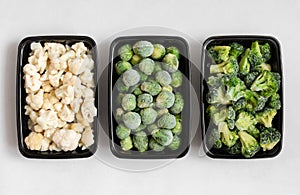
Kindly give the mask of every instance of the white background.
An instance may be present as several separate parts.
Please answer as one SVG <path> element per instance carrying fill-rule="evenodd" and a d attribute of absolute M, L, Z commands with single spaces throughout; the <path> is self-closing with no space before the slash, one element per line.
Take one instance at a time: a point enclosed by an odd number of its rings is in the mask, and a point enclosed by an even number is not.
<path fill-rule="evenodd" d="M 265 1 L 254 0 L 250 1 L 236 1 L 214 0 L 207 1 L 191 0 L 178 1 L 172 0 L 131 0 L 115 1 L 111 0 L 101 1 L 94 0 L 76 1 L 68 0 L 34 1 L 0 0 L 0 98 L 0 194 L 108 194 L 218 194 L 296 194 L 300 194 L 299 177 L 300 158 L 299 151 L 300 146 L 299 113 L 300 108 L 299 99 L 300 66 L 299 62 L 300 48 L 300 0 L 280 1 L 273 0 Z M 165 167 L 148 172 L 134 173 L 111 168 L 94 157 L 80 160 L 31 160 L 23 158 L 17 148 L 15 108 L 15 85 L 17 46 L 21 39 L 29 35 L 52 34 L 83 34 L 90 35 L 99 43 L 116 32 L 145 25 L 162 26 L 175 29 L 184 33 L 188 34 L 201 42 L 209 36 L 217 34 L 270 34 L 276 36 L 281 42 L 283 57 L 283 66 L 285 74 L 285 122 L 284 147 L 280 155 L 274 159 L 262 160 L 213 160 L 207 157 L 198 158 L 198 149 L 200 145 L 200 137 L 195 137 L 190 151 L 186 157 L 176 161 Z"/>

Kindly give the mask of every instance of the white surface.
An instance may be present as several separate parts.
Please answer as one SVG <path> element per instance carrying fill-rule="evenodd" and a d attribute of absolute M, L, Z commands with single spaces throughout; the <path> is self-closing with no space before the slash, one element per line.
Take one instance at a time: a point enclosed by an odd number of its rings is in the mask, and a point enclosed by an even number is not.
<path fill-rule="evenodd" d="M 77 1 L 66 0 L 35 1 L 0 0 L 0 71 L 1 77 L 0 112 L 0 194 L 51 194 L 55 193 L 76 194 L 150 194 L 232 194 L 236 193 L 251 194 L 300 194 L 298 169 L 300 162 L 299 150 L 300 146 L 299 115 L 299 101 L 298 92 L 300 77 L 299 55 L 300 31 L 299 21 L 300 15 L 300 2 L 296 0 L 284 1 L 238 1 L 212 0 L 208 1 L 190 0 L 181 1 L 169 0 L 162 1 L 154 0 L 99 1 L 95 0 Z M 50 34 L 86 34 L 91 36 L 99 43 L 112 34 L 130 28 L 137 27 L 143 25 L 155 25 L 173 28 L 190 35 L 196 39 L 202 41 L 207 37 L 214 34 L 273 34 L 280 40 L 282 48 L 285 76 L 285 122 L 284 147 L 282 152 L 277 158 L 266 160 L 237 161 L 231 160 L 215 160 L 197 157 L 200 137 L 195 138 L 188 156 L 165 167 L 151 172 L 135 173 L 126 172 L 114 169 L 102 163 L 95 158 L 80 160 L 29 160 L 22 157 L 17 148 L 15 113 L 15 84 L 17 45 L 22 38 L 29 35 Z"/>

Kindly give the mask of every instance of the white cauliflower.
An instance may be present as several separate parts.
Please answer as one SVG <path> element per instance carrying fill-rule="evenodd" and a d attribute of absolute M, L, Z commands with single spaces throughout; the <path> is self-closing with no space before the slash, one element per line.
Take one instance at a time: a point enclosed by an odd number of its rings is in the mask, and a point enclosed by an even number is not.
<path fill-rule="evenodd" d="M 64 105 L 62 109 L 58 112 L 58 116 L 59 116 L 61 120 L 68 122 L 70 122 L 74 121 L 75 117 L 75 113 L 70 109 L 68 105 Z"/>
<path fill-rule="evenodd" d="M 51 110 L 48 110 L 46 111 L 42 109 L 39 112 L 39 116 L 36 120 L 38 124 L 42 127 L 42 129 L 56 128 L 58 125 L 58 120 L 57 113 Z"/>
<path fill-rule="evenodd" d="M 78 122 L 85 127 L 88 127 L 90 125 L 88 121 L 84 119 L 81 113 L 82 112 L 78 112 L 77 114 L 76 112 L 76 116 L 77 122 Z"/>
<path fill-rule="evenodd" d="M 47 151 L 49 148 L 51 141 L 51 140 L 45 137 L 42 139 L 41 146 L 40 152 L 41 151 Z"/>
<path fill-rule="evenodd" d="M 40 90 L 36 93 L 37 94 L 31 93 L 26 97 L 26 101 L 33 110 L 38 110 L 42 107 L 43 103 L 43 96 L 44 92 L 42 89 Z"/>
<path fill-rule="evenodd" d="M 75 97 L 80 98 L 82 95 L 82 90 L 84 86 L 82 84 L 81 86 L 81 81 L 77 76 L 74 82 L 74 93 Z"/>
<path fill-rule="evenodd" d="M 94 138 L 93 131 L 90 127 L 87 127 L 83 132 L 81 138 L 81 142 L 83 145 L 83 146 L 87 147 L 91 146 L 94 142 Z"/>
<path fill-rule="evenodd" d="M 32 76 L 26 74 L 25 76 L 24 74 L 25 85 L 26 93 L 33 93 L 39 90 L 42 84 L 42 82 L 40 80 L 40 74 L 35 74 Z"/>
<path fill-rule="evenodd" d="M 74 113 L 78 113 L 80 109 L 81 103 L 83 102 L 82 98 L 74 98 L 73 102 L 70 104 L 71 107 Z"/>
<path fill-rule="evenodd" d="M 84 128 L 82 124 L 78 123 L 74 123 L 70 124 L 69 128 L 79 133 L 82 133 Z"/>
<path fill-rule="evenodd" d="M 56 130 L 55 128 L 50 128 L 52 129 L 46 129 L 44 132 L 44 137 L 51 139 L 52 139 L 52 137 Z"/>
<path fill-rule="evenodd" d="M 42 134 L 34 132 L 31 132 L 25 139 L 25 143 L 28 149 L 33 150 L 40 150 L 42 145 L 42 143 L 44 136 Z"/>
<path fill-rule="evenodd" d="M 64 45 L 59 43 L 45 43 L 44 49 L 48 52 L 48 55 L 51 60 L 54 59 L 58 58 L 66 52 L 66 49 Z"/>
<path fill-rule="evenodd" d="M 41 126 L 39 125 L 35 125 L 34 127 L 34 131 L 39 133 L 43 132 L 43 130 Z"/>
<path fill-rule="evenodd" d="M 85 70 L 79 77 L 82 83 L 83 84 L 87 86 L 88 87 L 92 87 L 96 86 L 94 84 L 93 74 L 94 75 L 90 70 Z"/>
<path fill-rule="evenodd" d="M 31 64 L 26 64 L 23 68 L 24 75 L 25 74 L 31 76 L 33 76 L 37 74 L 38 72 L 38 71 L 37 67 Z"/>
<path fill-rule="evenodd" d="M 64 104 L 69 104 L 73 101 L 74 97 L 74 88 L 72 86 L 66 85 L 62 85 L 62 86 L 55 90 L 55 94 L 57 98 L 61 99 L 61 102 Z"/>
<path fill-rule="evenodd" d="M 94 118 L 97 114 L 97 109 L 94 104 L 94 98 L 85 98 L 84 101 L 81 106 L 81 112 L 84 119 L 90 123 L 92 123 L 94 120 Z"/>
<path fill-rule="evenodd" d="M 67 122 L 61 119 L 58 119 L 58 126 L 56 127 L 60 128 L 64 127 L 67 123 Z"/>
<path fill-rule="evenodd" d="M 24 109 L 25 107 L 25 115 L 29 115 L 30 119 L 34 125 L 35 123 L 36 125 L 36 120 L 38 117 L 38 113 L 33 110 L 32 107 L 31 107 L 27 105 L 25 105 Z"/>
<path fill-rule="evenodd" d="M 36 66 L 36 67 L 40 73 L 43 73 L 47 65 L 48 55 L 47 51 L 46 53 L 45 51 L 41 44 L 36 42 L 33 42 L 31 45 L 32 54 L 33 55 L 28 58 L 29 63 Z"/>
<path fill-rule="evenodd" d="M 79 42 L 74 44 L 70 47 L 76 52 L 76 57 L 80 57 L 87 52 L 88 49 L 85 46 L 83 42 Z"/>
<path fill-rule="evenodd" d="M 82 62 L 82 66 L 86 69 L 91 70 L 93 70 L 94 66 L 94 62 L 92 58 L 92 56 L 88 55 L 84 55 L 83 58 Z"/>
<path fill-rule="evenodd" d="M 52 151 L 57 151 L 57 152 L 61 151 L 61 147 L 60 149 L 55 143 L 51 143 L 49 147 L 49 150 Z"/>
<path fill-rule="evenodd" d="M 50 74 L 49 77 L 50 84 L 54 87 L 59 87 L 60 83 L 60 80 L 63 73 L 63 71 L 60 71 L 56 74 L 52 74 L 54 75 Z"/>
<path fill-rule="evenodd" d="M 94 91 L 90 88 L 86 87 L 82 87 L 82 96 L 85 98 L 93 98 L 94 96 Z"/>
<path fill-rule="evenodd" d="M 64 151 L 70 151 L 74 150 L 78 147 L 78 143 L 81 137 L 81 134 L 78 133 L 73 130 L 67 129 L 63 129 L 61 130 L 57 130 L 54 134 L 52 139 L 54 143 L 55 143 L 57 147 L 62 149 Z"/>
<path fill-rule="evenodd" d="M 73 58 L 75 59 L 69 59 L 68 62 L 68 67 L 69 71 L 75 75 L 81 74 L 84 70 L 86 68 L 82 66 L 82 59 L 78 58 Z"/>
<path fill-rule="evenodd" d="M 54 104 L 54 107 L 57 112 L 58 112 L 62 109 L 63 105 L 61 102 L 58 102 Z"/>
<path fill-rule="evenodd" d="M 34 124 L 32 120 L 30 119 L 29 118 L 27 125 L 28 123 L 28 129 L 32 131 L 33 131 L 34 127 Z"/>
<path fill-rule="evenodd" d="M 42 84 L 42 88 L 44 91 L 45 92 L 49 93 L 50 92 L 54 89 L 53 88 L 49 81 L 44 81 Z"/>

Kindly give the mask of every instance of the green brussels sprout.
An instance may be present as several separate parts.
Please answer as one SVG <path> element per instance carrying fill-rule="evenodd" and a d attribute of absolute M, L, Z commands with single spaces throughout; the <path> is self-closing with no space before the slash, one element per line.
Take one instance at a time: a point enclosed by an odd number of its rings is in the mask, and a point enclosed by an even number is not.
<path fill-rule="evenodd" d="M 178 57 L 177 59 L 176 55 L 170 53 L 166 55 L 165 56 L 163 59 L 164 64 L 163 62 L 162 67 L 162 68 L 166 70 L 171 73 L 173 73 L 178 70 L 179 64 Z"/>
<path fill-rule="evenodd" d="M 179 71 L 177 71 L 171 74 L 172 80 L 170 84 L 172 84 L 170 85 L 176 88 L 180 87 L 182 84 L 182 79 L 183 81 L 182 77 L 182 73 Z"/>
<path fill-rule="evenodd" d="M 141 123 L 141 118 L 139 114 L 135 112 L 128 112 L 125 114 L 123 114 L 122 118 L 125 126 L 130 129 L 135 129 L 139 127 Z"/>
<path fill-rule="evenodd" d="M 171 144 L 167 147 L 169 147 L 169 149 L 173 150 L 177 150 L 179 148 L 181 141 L 180 136 L 179 138 L 176 134 L 174 137 L 173 135 L 173 140 Z"/>
<path fill-rule="evenodd" d="M 167 71 L 161 70 L 163 71 L 158 71 L 155 75 L 155 77 L 156 81 L 162 85 L 162 86 L 166 86 L 170 84 L 172 80 L 171 76 L 170 75 Z"/>
<path fill-rule="evenodd" d="M 116 134 L 119 139 L 124 139 L 130 135 L 131 131 L 130 129 L 126 127 L 122 124 L 119 124 L 116 129 Z"/>
<path fill-rule="evenodd" d="M 134 56 L 133 54 L 131 61 L 132 65 L 136 65 L 139 64 L 142 59 L 142 57 L 139 57 L 141 56 L 135 54 Z"/>
<path fill-rule="evenodd" d="M 120 143 L 122 150 L 126 151 L 130 150 L 133 146 L 131 137 L 129 136 L 127 137 L 126 138 L 121 140 Z"/>
<path fill-rule="evenodd" d="M 158 127 L 166 129 L 173 129 L 176 125 L 176 117 L 174 115 L 170 114 L 166 114 L 164 115 L 160 118 L 158 119 L 157 123 Z"/>
<path fill-rule="evenodd" d="M 130 111 L 135 109 L 136 107 L 136 99 L 135 95 L 131 94 L 125 94 L 125 95 L 122 100 L 122 106 L 125 111 Z"/>
<path fill-rule="evenodd" d="M 150 124 L 154 123 L 157 117 L 157 112 L 152 108 L 146 108 L 140 111 L 142 112 L 140 112 L 142 123 L 146 125 L 150 125 Z"/>
<path fill-rule="evenodd" d="M 173 92 L 173 90 L 172 86 L 168 85 L 162 87 L 162 91 L 166 91 Z"/>
<path fill-rule="evenodd" d="M 171 144 L 173 140 L 173 135 L 171 131 L 172 130 L 162 129 L 157 129 L 153 131 L 152 134 L 153 139 L 163 146 L 167 146 Z"/>
<path fill-rule="evenodd" d="M 153 73 L 155 73 L 162 70 L 162 67 L 161 66 L 162 62 L 156 61 L 155 60 L 155 65 Z"/>
<path fill-rule="evenodd" d="M 134 132 L 138 132 L 145 129 L 147 126 L 143 124 L 141 124 L 138 128 L 131 130 Z"/>
<path fill-rule="evenodd" d="M 152 150 L 157 152 L 162 151 L 166 148 L 165 147 L 161 145 L 156 141 L 154 140 L 156 139 L 151 138 L 149 142 L 149 148 L 152 149 Z"/>
<path fill-rule="evenodd" d="M 140 84 L 136 84 L 136 85 L 130 87 L 128 91 L 128 93 L 133 93 L 136 88 L 140 87 Z"/>
<path fill-rule="evenodd" d="M 143 93 L 140 87 L 140 85 L 137 85 L 139 86 L 135 88 L 133 92 L 133 94 L 137 96 L 142 94 Z"/>
<path fill-rule="evenodd" d="M 151 56 L 152 58 L 157 60 L 162 58 L 166 53 L 166 50 L 163 45 L 159 44 L 154 44 L 154 46 L 153 44 L 154 48 L 153 52 Z"/>
<path fill-rule="evenodd" d="M 169 54 L 169 53 L 174 54 L 179 60 L 180 56 L 180 53 L 178 49 L 174 46 L 170 46 L 172 47 L 168 47 L 166 50 L 166 53 Z"/>
<path fill-rule="evenodd" d="M 175 99 L 175 97 L 173 93 L 168 91 L 162 91 L 161 94 L 160 92 L 156 98 L 156 106 L 159 108 L 169 108 L 173 106 Z"/>
<path fill-rule="evenodd" d="M 161 109 L 157 111 L 158 117 L 162 117 L 161 116 L 169 113 L 169 110 L 166 108 L 162 108 L 164 109 Z"/>
<path fill-rule="evenodd" d="M 149 94 L 146 93 L 139 95 L 137 99 L 137 104 L 139 108 L 145 108 L 150 107 L 153 102 L 153 97 Z"/>
<path fill-rule="evenodd" d="M 118 54 L 123 61 L 128 61 L 132 58 L 133 54 L 133 52 L 131 46 L 128 44 L 126 44 L 119 48 L 118 53 Z"/>
<path fill-rule="evenodd" d="M 124 93 L 128 92 L 129 88 L 129 87 L 125 85 L 122 81 L 123 80 L 118 80 L 116 83 L 117 90 L 122 93 Z"/>
<path fill-rule="evenodd" d="M 149 58 L 146 58 L 142 60 L 141 61 L 139 64 L 139 68 L 143 73 L 147 75 L 151 75 L 154 70 L 155 64 L 153 60 Z"/>
<path fill-rule="evenodd" d="M 122 79 L 124 84 L 129 87 L 132 86 L 137 85 L 140 80 L 140 75 L 136 70 L 130 69 L 123 73 L 123 77 Z"/>
<path fill-rule="evenodd" d="M 117 108 L 115 114 L 115 118 L 118 123 L 122 120 L 122 115 L 124 114 L 124 110 L 121 108 Z"/>
<path fill-rule="evenodd" d="M 144 82 L 145 81 L 148 79 L 148 75 L 144 74 L 143 72 L 139 72 L 140 76 L 140 82 Z"/>
<path fill-rule="evenodd" d="M 146 92 L 153 96 L 155 96 L 161 92 L 161 86 L 155 81 L 152 80 L 144 82 L 141 84 L 141 90 Z"/>
<path fill-rule="evenodd" d="M 172 133 L 175 135 L 180 135 L 182 131 L 182 125 L 180 115 L 177 115 L 176 118 L 176 124 L 174 128 L 172 129 Z"/>
<path fill-rule="evenodd" d="M 154 48 L 153 44 L 151 42 L 147 41 L 140 41 L 136 42 L 133 46 L 133 49 L 134 53 L 144 58 L 151 56 L 153 52 Z"/>
<path fill-rule="evenodd" d="M 123 98 L 125 94 L 121 93 L 118 93 L 118 94 L 116 98 L 116 105 L 119 106 L 120 106 Z"/>
<path fill-rule="evenodd" d="M 128 62 L 124 61 L 120 61 L 116 63 L 115 66 L 116 71 L 118 75 L 120 75 L 127 71 L 128 70 L 132 68 L 131 64 Z"/>
<path fill-rule="evenodd" d="M 170 109 L 170 111 L 171 113 L 176 115 L 177 114 L 181 113 L 183 109 L 184 105 L 184 100 L 182 96 L 179 92 L 176 92 L 175 95 L 175 99 L 174 104 Z"/>
<path fill-rule="evenodd" d="M 139 152 L 145 152 L 148 148 L 148 138 L 145 132 L 144 131 L 140 131 L 136 133 L 133 136 L 133 143 L 135 147 L 136 148 L 137 148 Z"/>
<path fill-rule="evenodd" d="M 158 126 L 154 123 L 155 124 L 148 125 L 147 128 L 148 132 L 151 133 L 152 133 L 153 130 L 158 129 L 159 129 Z"/>

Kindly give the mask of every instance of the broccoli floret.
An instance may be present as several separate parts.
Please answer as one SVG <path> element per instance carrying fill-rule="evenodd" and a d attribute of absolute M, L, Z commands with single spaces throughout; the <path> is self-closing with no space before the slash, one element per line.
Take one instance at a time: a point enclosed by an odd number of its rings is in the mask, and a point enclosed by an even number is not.
<path fill-rule="evenodd" d="M 247 105 L 247 101 L 243 98 L 239 99 L 238 101 L 234 102 L 233 103 L 233 109 L 236 111 L 245 110 Z"/>
<path fill-rule="evenodd" d="M 214 46 L 209 49 L 209 55 L 215 63 L 220 63 L 224 61 L 227 61 L 229 57 L 229 53 L 231 48 L 230 46 Z"/>
<path fill-rule="evenodd" d="M 250 89 L 253 91 L 260 92 L 261 95 L 265 97 L 269 97 L 273 94 L 277 92 L 279 88 L 278 84 L 274 76 L 271 72 L 264 70 L 255 80 L 252 84 Z"/>
<path fill-rule="evenodd" d="M 280 95 L 277 93 L 273 94 L 270 98 L 270 100 L 268 106 L 277 110 L 279 110 L 281 107 Z"/>
<path fill-rule="evenodd" d="M 207 84 L 211 87 L 217 88 L 218 87 L 222 84 L 222 79 L 224 75 L 222 74 L 217 74 L 217 76 L 212 76 L 208 77 L 208 79 Z"/>
<path fill-rule="evenodd" d="M 232 74 L 236 74 L 238 72 L 239 66 L 236 59 L 234 57 L 230 57 L 227 61 L 214 65 L 211 65 L 210 68 L 210 73 L 213 74 L 217 73 Z"/>
<path fill-rule="evenodd" d="M 238 130 L 247 130 L 255 125 L 256 125 L 257 122 L 254 116 L 251 114 L 247 112 L 240 112 L 235 123 L 236 126 Z"/>
<path fill-rule="evenodd" d="M 281 137 L 281 135 L 279 131 L 274 128 L 265 128 L 260 135 L 260 145 L 263 149 L 263 151 L 269 150 L 273 149 L 276 144 L 280 141 Z"/>
<path fill-rule="evenodd" d="M 241 73 L 243 75 L 247 75 L 250 71 L 250 67 L 251 67 L 249 62 L 248 59 L 249 54 L 250 50 L 248 47 L 243 55 L 239 64 L 239 73 Z"/>
<path fill-rule="evenodd" d="M 268 99 L 262 96 L 261 96 L 255 92 L 248 90 L 246 90 L 245 95 L 244 97 L 247 102 L 246 109 L 251 112 L 254 112 L 259 111 L 263 109 L 266 103 L 267 100 Z"/>
<path fill-rule="evenodd" d="M 240 141 L 238 139 L 235 144 L 231 147 L 226 147 L 224 148 L 227 153 L 228 151 L 228 153 L 233 155 L 240 154 L 241 152 L 242 145 Z"/>
<path fill-rule="evenodd" d="M 261 124 L 262 124 L 266 127 L 272 127 L 272 121 L 275 116 L 277 113 L 276 109 L 272 109 L 266 108 L 264 111 L 256 113 L 255 117 L 257 121 Z"/>
<path fill-rule="evenodd" d="M 248 73 L 244 79 L 244 81 L 247 87 L 251 87 L 252 84 L 259 74 L 259 72 L 250 72 L 249 75 Z"/>
<path fill-rule="evenodd" d="M 215 109 L 214 114 L 211 115 L 211 117 L 215 125 L 219 125 L 220 122 L 229 121 L 231 122 L 230 129 L 233 129 L 234 125 L 235 113 L 234 109 L 230 106 L 228 108 L 224 107 L 220 108 L 222 109 L 216 110 Z M 233 127 L 232 124 L 232 120 L 233 122 Z"/>
<path fill-rule="evenodd" d="M 281 75 L 279 73 L 273 72 L 272 73 L 276 81 L 278 88 L 280 87 L 281 81 Z"/>
<path fill-rule="evenodd" d="M 253 42 L 251 46 L 251 50 L 249 52 L 248 59 L 251 65 L 254 66 L 261 64 L 263 61 L 262 55 L 260 50 L 260 46 L 258 42 L 259 41 L 254 41 L 256 42 Z"/>
<path fill-rule="evenodd" d="M 218 109 L 216 105 L 209 105 L 206 110 L 206 114 L 207 113 L 209 117 L 212 117 L 217 111 L 218 113 Z"/>
<path fill-rule="evenodd" d="M 221 122 L 220 124 L 219 122 L 218 129 L 221 134 L 221 139 L 222 143 L 229 147 L 233 146 L 236 142 L 238 138 L 238 136 L 235 131 L 230 131 L 226 122 Z"/>
<path fill-rule="evenodd" d="M 271 71 L 271 67 L 270 64 L 268 64 L 264 62 L 260 64 L 252 67 L 251 71 L 257 72 L 255 71 L 261 72 L 265 70 L 270 71 Z"/>
<path fill-rule="evenodd" d="M 244 48 L 241 44 L 234 42 L 231 44 L 230 45 L 231 48 L 229 54 L 230 52 L 230 55 L 236 58 L 237 58 L 244 52 Z"/>
<path fill-rule="evenodd" d="M 266 43 L 263 45 L 258 46 L 260 47 L 260 51 L 262 56 L 263 62 L 264 62 L 268 61 L 271 57 L 271 52 L 270 45 L 267 43 Z"/>
<path fill-rule="evenodd" d="M 215 128 L 211 130 L 209 134 L 208 141 L 208 145 L 209 149 L 214 148 L 218 149 L 222 147 L 221 135 L 219 131 L 217 130 L 219 129 L 215 129 Z"/>
<path fill-rule="evenodd" d="M 250 126 L 246 131 L 252 136 L 257 139 L 259 138 L 260 134 L 260 133 L 259 129 L 254 126 Z"/>
<path fill-rule="evenodd" d="M 246 88 L 245 84 L 244 83 L 241 79 L 236 76 L 225 76 L 222 80 L 223 83 L 226 87 L 226 94 L 229 98 L 230 96 L 230 100 L 235 101 L 236 101 L 244 96 Z"/>
<path fill-rule="evenodd" d="M 239 131 L 238 134 L 239 137 L 242 145 L 241 151 L 244 157 L 249 158 L 253 157 L 260 149 L 260 146 L 256 139 L 249 134 L 245 131 Z"/>
<path fill-rule="evenodd" d="M 207 99 L 206 97 L 208 103 L 211 104 L 226 104 L 224 105 L 230 104 L 230 100 L 229 97 L 227 97 L 224 91 L 224 88 L 222 87 L 220 87 L 216 89 L 211 89 L 207 95 Z"/>

